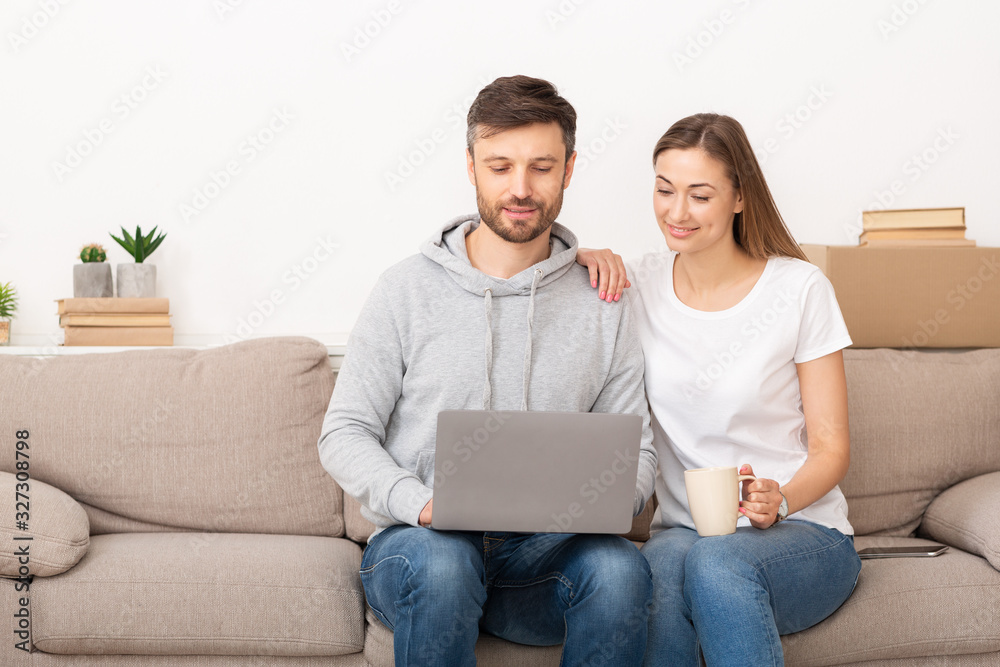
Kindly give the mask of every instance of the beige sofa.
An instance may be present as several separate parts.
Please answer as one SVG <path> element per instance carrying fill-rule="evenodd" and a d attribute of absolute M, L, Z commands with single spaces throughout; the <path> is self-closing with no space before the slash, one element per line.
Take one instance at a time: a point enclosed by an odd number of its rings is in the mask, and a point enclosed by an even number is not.
<path fill-rule="evenodd" d="M 324 346 L 305 337 L 255 340 L 205 351 L 168 349 L 34 359 L 0 354 L 0 475 L 0 572 L 18 577 L 18 549 L 29 543 L 30 590 L 17 580 L 0 580 L 0 664 L 14 666 L 391 665 L 392 634 L 366 614 L 358 572 L 363 544 L 371 528 L 320 466 L 316 443 L 334 381 Z M 852 471 L 843 485 L 858 534 L 857 546 L 918 542 L 915 534 L 951 544 L 953 550 L 937 559 L 866 561 L 854 596 L 825 623 L 784 639 L 789 665 L 1000 665 L 1000 350 L 959 353 L 847 351 L 853 449 Z M 558 664 L 559 648 L 529 648 L 483 636 L 478 650 L 482 665 Z M 28 531 L 16 529 L 15 500 L 18 471 L 30 477 Z M 30 641 L 17 635 L 30 612 Z"/>

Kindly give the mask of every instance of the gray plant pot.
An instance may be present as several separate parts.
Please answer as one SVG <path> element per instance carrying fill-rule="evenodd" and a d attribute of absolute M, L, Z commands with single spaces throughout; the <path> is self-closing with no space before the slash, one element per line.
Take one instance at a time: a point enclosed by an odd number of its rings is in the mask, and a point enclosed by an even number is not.
<path fill-rule="evenodd" d="M 117 296 L 123 298 L 148 298 L 155 297 L 156 273 L 156 266 L 138 263 L 117 264 Z"/>
<path fill-rule="evenodd" d="M 106 263 L 91 262 L 74 265 L 73 275 L 74 291 L 74 297 L 81 298 L 98 298 L 113 297 L 112 274 L 110 265 Z"/>

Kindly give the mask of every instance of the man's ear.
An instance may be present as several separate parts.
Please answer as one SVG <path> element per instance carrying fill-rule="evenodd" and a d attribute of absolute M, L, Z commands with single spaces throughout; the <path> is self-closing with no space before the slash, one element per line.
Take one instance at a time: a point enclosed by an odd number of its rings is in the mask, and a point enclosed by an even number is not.
<path fill-rule="evenodd" d="M 570 182 L 574 169 L 577 153 L 575 150 L 567 161 L 566 165 L 563 186 L 563 190 L 569 187 Z"/>
<path fill-rule="evenodd" d="M 476 186 L 475 165 L 473 155 L 471 151 L 467 147 L 466 151 L 467 163 L 468 176 L 471 184 Z"/>

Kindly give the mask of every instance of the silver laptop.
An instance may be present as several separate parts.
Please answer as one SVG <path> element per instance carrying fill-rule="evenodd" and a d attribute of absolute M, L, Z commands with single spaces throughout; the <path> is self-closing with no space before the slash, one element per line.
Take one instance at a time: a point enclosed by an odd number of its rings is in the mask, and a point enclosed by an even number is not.
<path fill-rule="evenodd" d="M 626 534 L 631 526 L 642 425 L 640 415 L 588 413 L 457 410 L 439 412 L 435 462 L 432 528 L 444 530 Z"/>

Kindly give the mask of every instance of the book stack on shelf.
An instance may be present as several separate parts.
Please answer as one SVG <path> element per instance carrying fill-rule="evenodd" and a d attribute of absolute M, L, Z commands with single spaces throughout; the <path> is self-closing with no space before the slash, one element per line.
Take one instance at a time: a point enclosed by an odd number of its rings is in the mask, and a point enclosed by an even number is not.
<path fill-rule="evenodd" d="M 165 298 L 70 298 L 57 301 L 60 325 L 65 331 L 64 346 L 173 346 L 173 329 L 170 324 L 169 299 Z"/>
<path fill-rule="evenodd" d="M 963 207 L 955 208 L 867 211 L 862 214 L 863 231 L 859 238 L 859 245 L 870 247 L 975 247 L 975 240 L 965 239 L 965 212 Z"/>

